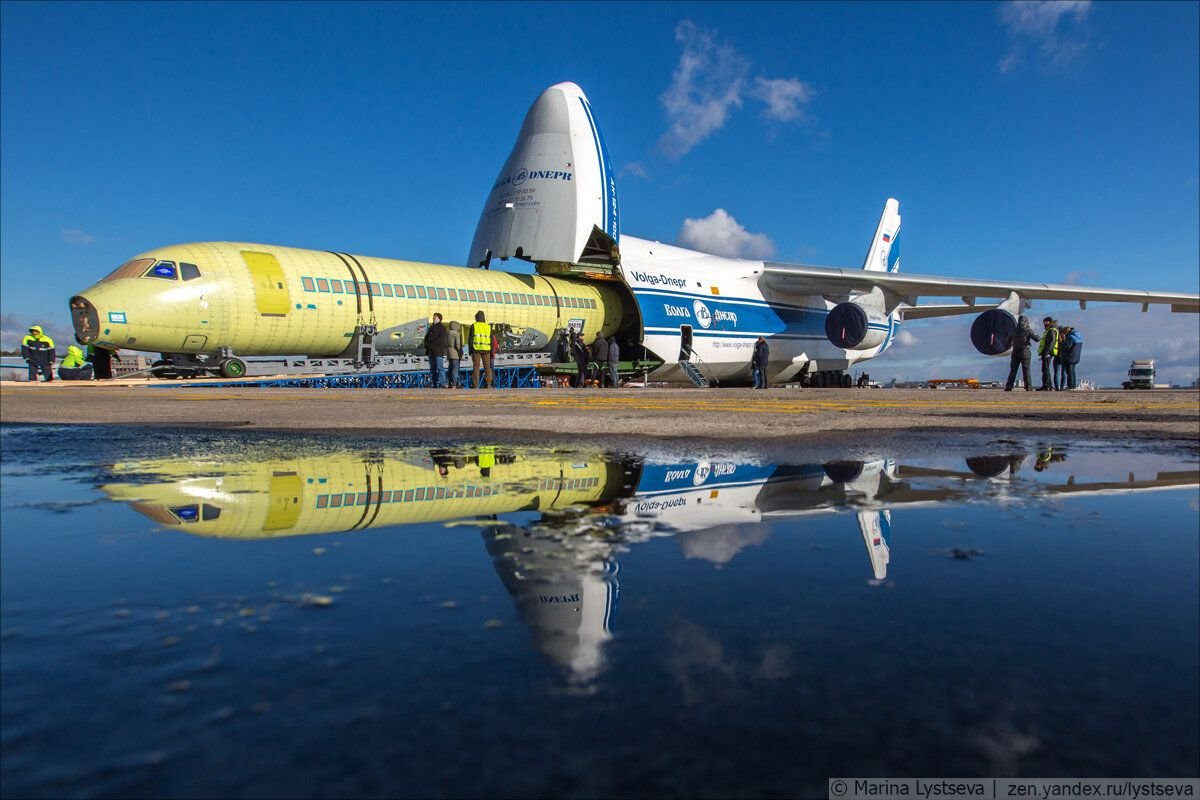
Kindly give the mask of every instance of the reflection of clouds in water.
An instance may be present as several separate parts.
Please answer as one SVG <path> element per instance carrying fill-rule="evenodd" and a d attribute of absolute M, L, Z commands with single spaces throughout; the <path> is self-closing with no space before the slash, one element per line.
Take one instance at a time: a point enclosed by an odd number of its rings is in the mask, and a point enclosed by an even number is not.
<path fill-rule="evenodd" d="M 721 683 L 733 684 L 736 670 L 734 662 L 726 662 L 722 644 L 697 624 L 682 620 L 670 633 L 671 650 L 666 663 L 668 672 L 674 677 L 680 688 L 686 705 L 693 705 L 712 689 L 712 678 L 722 678 Z"/>
<path fill-rule="evenodd" d="M 686 620 L 680 620 L 669 634 L 671 650 L 666 662 L 667 669 L 679 686 L 686 706 L 713 702 L 723 696 L 738 693 L 742 687 L 738 683 L 748 680 L 776 681 L 790 678 L 794 673 L 791 647 L 780 644 L 769 645 L 764 649 L 761 659 L 748 668 L 740 667 L 734 658 L 727 659 L 721 642 L 700 626 Z"/>
<path fill-rule="evenodd" d="M 754 669 L 750 677 L 760 680 L 779 680 L 789 678 L 793 673 L 791 662 L 791 648 L 785 645 L 769 645 L 764 652 L 761 662 Z"/>
<path fill-rule="evenodd" d="M 678 538 L 682 552 L 687 559 L 702 559 L 719 566 L 727 563 L 742 550 L 747 547 L 761 545 L 770 535 L 769 528 L 762 526 L 747 526 L 725 525 L 679 535 Z"/>
<path fill-rule="evenodd" d="M 1037 736 L 1030 733 L 1022 733 L 1015 729 L 1009 720 L 989 725 L 985 730 L 977 731 L 972 738 L 973 742 L 991 763 L 990 775 L 1014 776 L 1020 774 L 1019 763 L 1021 758 L 1040 749 L 1041 743 Z"/>

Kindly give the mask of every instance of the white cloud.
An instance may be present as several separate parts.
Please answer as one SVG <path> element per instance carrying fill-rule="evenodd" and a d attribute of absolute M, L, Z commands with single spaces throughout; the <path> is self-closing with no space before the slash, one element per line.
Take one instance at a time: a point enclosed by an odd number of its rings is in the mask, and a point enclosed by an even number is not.
<path fill-rule="evenodd" d="M 784 122 L 802 120 L 805 115 L 803 107 L 810 101 L 815 93 L 810 85 L 796 78 L 784 79 L 768 79 L 760 76 L 755 78 L 755 85 L 751 91 L 751 95 L 767 104 L 766 116 L 770 119 Z"/>
<path fill-rule="evenodd" d="M 1014 0 L 999 7 L 1000 21 L 1010 40 L 1010 49 L 998 64 L 1000 71 L 1005 74 L 1015 69 L 1025 61 L 1031 51 L 1040 64 L 1054 68 L 1063 67 L 1081 56 L 1087 48 L 1086 19 L 1091 9 L 1091 0 Z"/>
<path fill-rule="evenodd" d="M 684 47 L 673 75 L 672 83 L 659 98 L 667 113 L 671 125 L 660 139 L 660 147 L 671 158 L 678 159 L 701 141 L 723 127 L 732 108 L 742 105 L 742 94 L 748 63 L 731 45 L 718 43 L 715 31 L 701 29 L 688 19 L 676 25 L 675 40 Z"/>
<path fill-rule="evenodd" d="M 1068 272 L 1063 282 L 1068 285 L 1084 285 L 1088 282 L 1098 277 L 1096 272 L 1089 270 L 1078 270 Z"/>
<path fill-rule="evenodd" d="M 639 162 L 627 162 L 619 171 L 619 176 L 631 175 L 638 178 L 644 179 L 648 179 L 649 176 L 644 166 Z"/>
<path fill-rule="evenodd" d="M 896 347 L 910 347 L 917 344 L 921 341 L 909 331 L 905 329 L 900 329 L 896 335 L 895 340 Z"/>
<path fill-rule="evenodd" d="M 677 240 L 680 245 L 715 255 L 744 258 L 767 258 L 775 253 L 775 246 L 771 239 L 764 234 L 750 233 L 723 209 L 718 208 L 710 216 L 700 219 L 688 218 L 684 220 Z"/>
<path fill-rule="evenodd" d="M 99 239 L 79 229 L 62 229 L 60 234 L 62 239 L 68 243 L 82 245 L 89 245 L 95 243 Z"/>
<path fill-rule="evenodd" d="M 669 121 L 669 129 L 660 137 L 659 147 L 670 159 L 678 160 L 695 146 L 724 127 L 735 110 L 743 105 L 746 95 L 767 105 L 763 116 L 773 122 L 800 122 L 807 119 L 806 107 L 815 94 L 813 87 L 797 78 L 774 79 L 758 76 L 751 87 L 746 86 L 751 63 L 729 43 L 720 41 L 716 30 L 702 29 L 690 20 L 682 20 L 675 28 L 675 39 L 684 48 L 673 74 L 671 85 L 659 96 Z"/>
<path fill-rule="evenodd" d="M 15 351 L 20 349 L 21 340 L 28 334 L 29 327 L 33 325 L 40 325 L 46 334 L 55 340 L 56 347 L 61 354 L 65 353 L 67 346 L 74 343 L 74 332 L 70 327 L 57 324 L 52 321 L 25 317 L 9 313 L 0 318 L 0 349 L 8 351 Z"/>

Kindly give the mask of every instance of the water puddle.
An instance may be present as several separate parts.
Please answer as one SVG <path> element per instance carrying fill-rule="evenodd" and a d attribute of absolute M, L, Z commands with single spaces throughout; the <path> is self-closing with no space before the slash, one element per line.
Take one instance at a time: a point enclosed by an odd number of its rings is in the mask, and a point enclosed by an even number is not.
<path fill-rule="evenodd" d="M 1195 451 L 1035 438 L 941 445 L 928 439 L 895 453 L 829 450 L 765 462 L 751 453 L 454 445 L 338 440 L 283 435 L 9 426 L 3 429 L 0 554 L 0 774 L 8 796 L 345 795 L 472 796 L 823 795 L 828 776 L 1193 775 L 1200 752 L 1200 554 L 1197 530 L 1200 477 Z"/>

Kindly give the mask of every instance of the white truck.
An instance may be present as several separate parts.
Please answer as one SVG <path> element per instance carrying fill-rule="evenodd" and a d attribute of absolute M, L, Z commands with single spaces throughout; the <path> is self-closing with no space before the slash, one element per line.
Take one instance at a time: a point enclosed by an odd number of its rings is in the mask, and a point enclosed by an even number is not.
<path fill-rule="evenodd" d="M 1155 361 L 1150 359 L 1132 361 L 1128 374 L 1128 380 L 1122 383 L 1123 389 L 1154 389 L 1155 367 Z"/>

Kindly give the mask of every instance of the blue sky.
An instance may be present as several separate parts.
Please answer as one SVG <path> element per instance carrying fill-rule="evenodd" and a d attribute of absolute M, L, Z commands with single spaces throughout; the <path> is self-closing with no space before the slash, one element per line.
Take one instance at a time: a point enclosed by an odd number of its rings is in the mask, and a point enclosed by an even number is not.
<path fill-rule="evenodd" d="M 905 271 L 1196 292 L 1200 281 L 1200 4 L 1072 3 L 669 4 L 232 4 L 4 3 L 1 9 L 0 300 L 5 337 L 34 319 L 65 330 L 67 298 L 138 251 L 184 241 L 241 240 L 455 264 L 464 262 L 478 214 L 531 102 L 549 84 L 572 79 L 588 93 L 620 175 L 623 233 L 805 263 L 858 266 L 886 196 L 902 201 Z M 923 369 L 997 371 L 996 362 L 975 357 L 965 342 L 968 319 L 910 325 L 906 345 L 871 367 L 879 376 Z M 1184 338 L 1176 380 L 1197 375 L 1196 319 L 1153 314 L 1117 316 L 1116 326 Z M 1127 340 L 1093 342 L 1112 351 L 1115 365 L 1142 344 Z M 950 352 L 926 351 L 943 328 L 958 340 Z"/>

